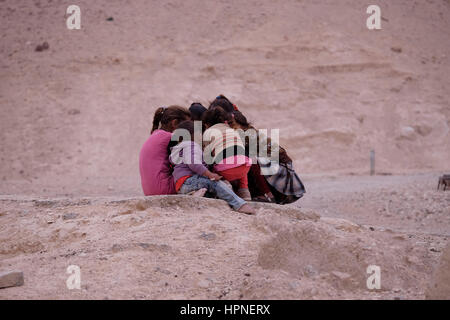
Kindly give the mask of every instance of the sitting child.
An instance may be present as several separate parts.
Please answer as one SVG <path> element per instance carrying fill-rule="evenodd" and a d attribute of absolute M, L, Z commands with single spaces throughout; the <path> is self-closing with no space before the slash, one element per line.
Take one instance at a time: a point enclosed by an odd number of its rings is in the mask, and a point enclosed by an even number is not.
<path fill-rule="evenodd" d="M 245 200 L 250 201 L 251 197 L 248 187 L 248 179 L 247 175 L 251 165 L 251 159 L 245 155 L 245 147 L 238 133 L 228 125 L 232 122 L 231 116 L 220 107 L 213 107 L 204 113 L 202 118 L 206 131 L 204 132 L 203 139 L 207 144 L 205 148 L 205 155 L 213 159 L 214 167 L 214 171 L 218 173 L 223 177 L 230 182 L 237 183 L 237 195 Z"/>
<path fill-rule="evenodd" d="M 236 211 L 248 214 L 254 214 L 255 210 L 242 199 L 235 194 L 223 181 L 220 181 L 221 176 L 208 170 L 203 160 L 203 152 L 201 147 L 193 140 L 194 134 L 194 125 L 193 121 L 184 121 L 178 125 L 177 129 L 185 129 L 190 133 L 191 141 L 183 141 L 171 148 L 171 154 L 169 158 L 174 167 L 173 174 L 176 185 L 177 192 L 183 194 L 187 194 L 194 191 L 196 196 L 203 196 L 206 191 L 216 196 L 220 199 L 225 200 Z"/>

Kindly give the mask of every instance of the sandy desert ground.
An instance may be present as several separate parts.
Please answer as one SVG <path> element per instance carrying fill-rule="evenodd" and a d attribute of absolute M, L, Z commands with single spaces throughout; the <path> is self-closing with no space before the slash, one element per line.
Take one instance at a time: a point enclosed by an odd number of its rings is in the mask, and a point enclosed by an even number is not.
<path fill-rule="evenodd" d="M 0 258 L 0 271 L 19 270 L 25 273 L 25 285 L 0 290 L 0 299 L 173 299 L 177 298 L 236 299 L 421 299 L 434 296 L 429 291 L 450 236 L 450 191 L 436 191 L 438 176 L 450 172 L 450 4 L 449 0 L 407 1 L 376 1 L 382 11 L 382 30 L 371 31 L 366 28 L 366 3 L 354 0 L 171 1 L 112 1 L 0 0 Z M 194 100 L 206 104 L 220 93 L 228 95 L 258 128 L 280 129 L 280 137 L 308 191 L 304 198 L 289 206 L 259 205 L 256 217 L 234 213 L 220 200 L 179 197 L 142 197 L 138 166 L 138 152 L 149 134 L 153 112 L 158 106 L 174 104 L 189 106 Z M 67 6 L 76 3 L 82 10 L 81 30 L 67 30 L 65 23 Z M 66 289 L 66 267 L 79 264 L 82 274 L 82 290 Z M 381 266 L 381 290 L 367 290 L 367 265 Z M 369 151 L 376 152 L 376 175 L 369 176 Z M 39 52 L 34 49 L 46 41 L 49 49 Z"/>

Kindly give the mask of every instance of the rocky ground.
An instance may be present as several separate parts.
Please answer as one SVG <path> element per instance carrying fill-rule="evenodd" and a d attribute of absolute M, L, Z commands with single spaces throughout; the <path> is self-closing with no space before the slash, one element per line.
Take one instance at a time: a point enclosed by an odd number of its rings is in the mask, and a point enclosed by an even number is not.
<path fill-rule="evenodd" d="M 120 199 L 116 197 L 76 198 L 45 198 L 2 196 L 0 207 L 0 270 L 21 270 L 25 276 L 25 286 L 0 290 L 0 298 L 101 299 L 388 299 L 423 299 L 450 235 L 450 192 L 435 191 L 435 174 L 420 174 L 412 176 L 361 176 L 311 177 L 307 179 L 308 194 L 299 202 L 289 206 L 259 205 L 256 217 L 232 212 L 223 201 L 180 196 L 164 196 Z M 81 270 L 81 290 L 68 290 L 65 283 L 69 276 L 65 271 L 69 265 L 78 265 Z M 378 265 L 381 270 L 381 290 L 369 290 L 366 285 L 368 265 Z"/>

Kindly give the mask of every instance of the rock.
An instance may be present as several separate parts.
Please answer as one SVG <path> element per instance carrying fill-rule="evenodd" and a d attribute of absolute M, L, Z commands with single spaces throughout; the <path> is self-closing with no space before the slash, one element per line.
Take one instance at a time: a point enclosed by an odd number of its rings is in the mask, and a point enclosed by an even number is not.
<path fill-rule="evenodd" d="M 163 269 L 159 267 L 156 267 L 155 270 L 155 272 L 160 272 L 167 275 L 170 275 L 171 273 L 169 270 Z"/>
<path fill-rule="evenodd" d="M 450 299 L 450 244 L 449 242 L 444 250 L 439 263 L 432 277 L 431 283 L 429 285 L 425 294 L 426 299 L 431 300 L 446 300 Z"/>
<path fill-rule="evenodd" d="M 78 214 L 74 213 L 67 213 L 62 216 L 63 220 L 69 220 L 77 218 Z"/>
<path fill-rule="evenodd" d="M 109 17 L 105 20 L 108 21 L 114 21 L 114 18 L 113 17 Z"/>
<path fill-rule="evenodd" d="M 317 270 L 311 265 L 307 265 L 304 269 L 304 272 L 307 276 L 312 277 L 318 274 Z"/>
<path fill-rule="evenodd" d="M 68 112 L 69 115 L 76 115 L 81 113 L 81 111 L 77 109 L 70 109 Z"/>
<path fill-rule="evenodd" d="M 118 244 L 114 244 L 111 249 L 113 253 L 119 252 L 124 250 L 126 248 L 123 246 Z"/>
<path fill-rule="evenodd" d="M 420 264 L 420 259 L 416 258 L 418 257 L 412 256 L 407 256 L 406 259 L 407 263 L 411 264 L 416 265 Z"/>
<path fill-rule="evenodd" d="M 37 46 L 35 49 L 36 52 L 41 52 L 49 49 L 49 45 L 48 42 L 44 42 L 43 44 Z"/>
<path fill-rule="evenodd" d="M 401 53 L 402 52 L 402 48 L 400 47 L 391 47 L 391 51 L 395 52 L 396 53 Z"/>
<path fill-rule="evenodd" d="M 24 279 L 23 272 L 6 272 L 4 273 L 0 273 L 0 288 L 14 287 L 18 286 L 22 286 L 24 283 Z"/>
<path fill-rule="evenodd" d="M 200 234 L 200 238 L 201 238 L 208 241 L 213 240 L 214 240 L 216 239 L 216 235 L 213 233 L 208 233 L 202 232 L 201 236 Z"/>
<path fill-rule="evenodd" d="M 398 234 L 393 237 L 393 238 L 397 240 L 407 240 L 407 236 L 403 234 Z"/>
<path fill-rule="evenodd" d="M 346 280 L 350 278 L 352 276 L 347 273 L 345 273 L 337 271 L 333 271 L 330 273 L 339 279 L 342 280 Z"/>
<path fill-rule="evenodd" d="M 415 129 L 409 126 L 406 126 L 401 128 L 401 137 L 408 139 L 414 139 L 415 133 Z"/>

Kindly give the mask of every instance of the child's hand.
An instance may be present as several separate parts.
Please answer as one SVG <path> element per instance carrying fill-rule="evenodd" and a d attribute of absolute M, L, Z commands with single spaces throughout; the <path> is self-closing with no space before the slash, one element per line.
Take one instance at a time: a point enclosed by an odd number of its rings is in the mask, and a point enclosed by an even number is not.
<path fill-rule="evenodd" d="M 211 173 L 210 178 L 209 176 L 210 180 L 217 181 L 221 180 L 222 179 L 222 175 L 221 177 L 220 175 L 215 173 Z"/>
<path fill-rule="evenodd" d="M 208 170 L 207 170 L 204 175 L 211 180 L 216 181 L 220 180 L 222 177 L 219 175 Z"/>

